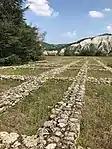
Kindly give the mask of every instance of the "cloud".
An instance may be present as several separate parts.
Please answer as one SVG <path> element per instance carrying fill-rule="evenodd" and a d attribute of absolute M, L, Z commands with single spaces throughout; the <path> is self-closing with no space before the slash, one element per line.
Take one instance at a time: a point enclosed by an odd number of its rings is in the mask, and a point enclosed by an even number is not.
<path fill-rule="evenodd" d="M 55 17 L 58 16 L 59 13 L 54 11 L 53 8 L 50 7 L 48 0 L 26 0 L 29 2 L 27 4 L 32 11 L 36 13 L 36 15 L 45 16 L 51 16 Z"/>
<path fill-rule="evenodd" d="M 103 18 L 104 17 L 104 13 L 100 11 L 89 11 L 89 16 L 93 18 Z"/>
<path fill-rule="evenodd" d="M 57 17 L 59 14 L 59 12 L 54 12 L 52 15 L 53 17 Z"/>
<path fill-rule="evenodd" d="M 72 38 L 76 37 L 76 31 L 72 31 L 74 32 L 68 32 L 61 35 L 64 37 Z"/>
<path fill-rule="evenodd" d="M 112 9 L 110 8 L 106 8 L 102 11 L 107 12 L 108 12 L 112 11 Z"/>
<path fill-rule="evenodd" d="M 107 26 L 108 31 L 112 33 L 112 24 L 111 24 Z"/>

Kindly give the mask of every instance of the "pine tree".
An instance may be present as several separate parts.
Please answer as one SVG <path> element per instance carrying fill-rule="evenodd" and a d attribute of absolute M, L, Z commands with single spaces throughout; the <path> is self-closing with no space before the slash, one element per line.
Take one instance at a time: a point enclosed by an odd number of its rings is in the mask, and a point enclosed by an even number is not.
<path fill-rule="evenodd" d="M 24 17 L 24 12 L 26 9 L 27 8 L 23 9 L 22 7 L 24 2 L 24 0 L 1 0 L 0 3 L 0 58 L 2 58 L 2 63 L 3 61 L 4 63 L 3 58 L 7 57 L 11 57 L 12 54 L 14 59 L 14 54 L 15 56 L 15 60 L 17 57 L 17 63 L 19 57 L 20 63 L 29 61 L 30 60 L 38 60 L 38 56 L 42 55 L 41 54 L 41 51 L 39 39 L 40 39 L 38 30 L 36 27 L 32 27 L 26 24 Z M 16 63 L 16 59 L 14 62 Z M 7 66 L 7 63 L 6 64 Z"/>

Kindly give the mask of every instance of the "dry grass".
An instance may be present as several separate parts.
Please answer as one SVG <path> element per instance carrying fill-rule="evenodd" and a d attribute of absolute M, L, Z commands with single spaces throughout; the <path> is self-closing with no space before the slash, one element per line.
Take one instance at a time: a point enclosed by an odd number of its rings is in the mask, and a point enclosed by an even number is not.
<path fill-rule="evenodd" d="M 11 75 L 20 75 L 33 76 L 37 76 L 42 73 L 51 70 L 47 68 L 41 69 L 43 68 L 18 68 L 14 69 L 12 68 L 8 68 L 6 69 L 2 69 L 4 70 L 0 69 L 0 74 Z"/>
<path fill-rule="evenodd" d="M 98 64 L 98 62 L 97 61 L 92 58 L 94 57 L 88 57 L 89 62 L 90 66 L 92 64 Z"/>
<path fill-rule="evenodd" d="M 6 131 L 10 132 L 14 131 L 15 132 L 19 132 L 20 134 L 24 134 L 31 135 L 35 134 L 37 130 L 44 122 L 44 121 L 48 119 L 51 109 L 56 103 L 62 99 L 64 93 L 70 85 L 72 83 L 69 81 L 64 81 L 48 80 L 42 87 L 37 90 L 33 92 L 21 102 L 16 105 L 12 108 L 11 108 L 3 114 L 0 117 L 0 131 Z"/>
<path fill-rule="evenodd" d="M 112 77 L 112 73 L 109 71 L 104 71 L 92 70 L 92 69 L 88 71 L 88 77 L 92 77 L 101 78 L 106 78 L 110 77 L 111 78 Z"/>
<path fill-rule="evenodd" d="M 112 57 L 102 57 L 100 58 L 102 62 L 106 64 L 107 66 L 112 67 Z"/>
<path fill-rule="evenodd" d="M 89 65 L 89 67 L 91 70 L 94 69 L 104 69 L 102 66 L 98 65 L 97 66 L 93 65 Z"/>
<path fill-rule="evenodd" d="M 75 69 L 77 70 L 71 69 L 67 69 L 69 70 L 66 70 L 63 72 L 55 76 L 60 77 L 76 77 L 76 76 L 78 73 L 80 69 Z"/>
<path fill-rule="evenodd" d="M 78 140 L 78 145 L 80 145 L 86 149 L 89 147 L 91 149 L 112 149 L 112 86 L 106 85 L 93 85 L 89 83 L 88 84 L 86 88 L 85 105 L 84 109 L 82 113 L 81 128 L 81 134 Z"/>
<path fill-rule="evenodd" d="M 21 84 L 23 81 L 10 79 L 3 79 L 1 80 L 0 81 L 0 92 L 2 92 L 7 90 L 11 88 L 11 87 L 15 87 Z"/>

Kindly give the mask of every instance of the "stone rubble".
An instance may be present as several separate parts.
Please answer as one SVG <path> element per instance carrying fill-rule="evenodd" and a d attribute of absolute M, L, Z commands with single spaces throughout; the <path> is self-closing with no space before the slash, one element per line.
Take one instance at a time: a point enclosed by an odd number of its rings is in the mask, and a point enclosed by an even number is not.
<path fill-rule="evenodd" d="M 101 69 L 97 68 L 93 69 L 95 68 L 88 68 L 88 70 L 97 71 L 102 71 L 102 72 L 107 70 L 105 69 Z"/>
<path fill-rule="evenodd" d="M 103 84 L 107 84 L 112 85 L 112 78 L 100 78 L 88 77 L 87 81 L 95 84 L 100 84 L 98 85 Z"/>
<path fill-rule="evenodd" d="M 81 69 L 70 87 L 69 87 L 67 92 L 65 92 L 63 99 L 63 100 L 56 105 L 55 105 L 54 109 L 51 110 L 52 113 L 48 121 L 44 123 L 43 127 L 38 130 L 37 134 L 38 138 L 37 145 L 38 149 L 75 149 L 76 147 L 76 141 L 79 136 L 80 132 L 80 127 L 81 111 L 83 107 L 84 102 L 83 99 L 85 92 L 85 85 L 87 77 L 87 62 L 86 62 Z"/>
<path fill-rule="evenodd" d="M 82 149 L 84 148 L 80 146 L 76 147 L 76 142 L 80 134 L 80 125 L 81 113 L 84 103 L 85 85 L 87 81 L 96 84 L 108 84 L 112 85 L 112 78 L 101 78 L 87 77 L 88 65 L 88 61 L 82 66 L 77 76 L 75 77 L 55 77 L 55 74 L 58 74 L 68 69 L 73 65 L 80 61 L 76 61 L 76 62 L 71 63 L 64 66 L 63 67 L 54 69 L 47 72 L 45 72 L 37 78 L 38 77 L 31 77 L 11 75 L 0 75 L 0 79 L 14 79 L 27 81 L 16 87 L 14 87 L 9 90 L 5 92 L 2 92 L 1 95 L 2 99 L 0 101 L 0 113 L 4 112 L 8 108 L 9 108 L 14 105 L 28 95 L 31 90 L 37 89 L 48 79 L 54 79 L 61 80 L 59 79 L 68 80 L 74 81 L 73 82 L 66 92 L 65 92 L 62 100 L 56 104 L 52 110 L 51 109 L 51 114 L 48 120 L 49 121 L 44 122 L 43 126 L 42 127 L 38 129 L 37 134 L 32 136 L 21 135 L 13 132 L 10 133 L 6 132 L 0 132 L 0 149 Z M 100 60 L 94 59 L 101 65 L 97 65 L 98 66 L 102 65 L 101 66 L 105 69 L 97 69 L 101 71 L 102 71 L 106 70 L 111 72 L 112 68 L 105 66 Z"/>
<path fill-rule="evenodd" d="M 49 68 L 56 67 L 61 67 L 64 65 L 57 63 L 59 62 L 55 63 L 57 62 L 53 63 L 39 63 L 27 64 L 15 66 L 1 66 L 0 69 L 9 69 L 10 68 L 15 70 L 19 68 L 30 68 L 28 69 L 32 68 L 30 69 L 34 68 L 38 68 L 49 67 Z"/>
<path fill-rule="evenodd" d="M 97 78 L 91 77 L 87 77 L 87 82 L 90 82 L 96 84 L 107 84 L 112 85 L 112 78 Z M 55 77 L 54 80 L 68 80 L 72 81 L 76 79 L 73 77 Z M 52 79 L 51 77 L 50 79 Z"/>
<path fill-rule="evenodd" d="M 29 95 L 30 92 L 34 90 L 39 88 L 43 83 L 47 81 L 47 79 L 51 77 L 55 77 L 55 75 L 60 73 L 64 71 L 69 67 L 72 65 L 73 65 L 78 62 L 80 62 L 78 61 L 80 60 L 76 61 L 58 68 L 52 69 L 49 71 L 45 72 L 40 75 L 40 77 L 29 77 L 29 79 L 25 82 L 24 82 L 20 85 L 19 86 L 10 88 L 9 90 L 4 92 L 0 93 L 0 99 L 1 97 L 0 104 L 0 113 L 3 113 L 4 112 L 9 108 L 13 106 L 21 100 L 25 98 L 24 97 Z"/>
<path fill-rule="evenodd" d="M 68 89 L 64 94 L 62 101 L 58 102 L 51 111 L 52 114 L 50 115 L 49 120 L 44 123 L 43 127 L 39 128 L 37 134 L 33 136 L 28 136 L 22 135 L 22 136 L 16 133 L 14 133 L 0 132 L 0 147 L 4 149 L 75 149 L 76 147 L 76 141 L 80 133 L 80 127 L 81 111 L 83 107 L 84 102 L 83 99 L 85 92 L 85 85 L 87 78 L 87 66 L 88 62 L 86 62 L 80 70 L 78 74 L 71 85 Z M 55 72 L 54 69 L 52 74 L 53 75 L 62 71 L 62 67 L 60 71 L 60 68 L 59 70 Z M 68 64 L 70 65 L 64 66 L 63 70 L 65 70 L 67 66 L 68 67 L 72 64 Z M 51 76 L 51 73 L 48 75 Z"/>
<path fill-rule="evenodd" d="M 88 66 L 92 66 L 99 67 L 101 66 L 98 64 L 88 64 Z"/>
<path fill-rule="evenodd" d="M 37 149 L 37 138 L 34 136 L 26 136 L 24 135 L 22 136 L 16 133 L 1 132 L 0 133 L 0 149 Z"/>
<path fill-rule="evenodd" d="M 103 63 L 99 60 L 101 59 L 96 58 L 98 59 L 94 58 L 94 60 L 96 60 L 102 67 L 106 69 L 106 71 L 110 71 L 112 74 L 112 68 L 107 66 Z"/>
<path fill-rule="evenodd" d="M 30 76 L 26 77 L 28 76 L 25 76 L 21 75 L 23 76 L 19 75 L 1 75 L 0 73 L 0 80 L 7 79 L 17 80 L 26 81 L 30 79 L 33 79 L 37 77 L 34 76 Z"/>

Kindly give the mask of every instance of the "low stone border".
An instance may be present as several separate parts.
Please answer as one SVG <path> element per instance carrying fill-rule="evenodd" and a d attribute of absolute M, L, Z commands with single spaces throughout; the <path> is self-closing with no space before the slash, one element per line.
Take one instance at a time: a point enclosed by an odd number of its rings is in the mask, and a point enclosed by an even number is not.
<path fill-rule="evenodd" d="M 74 67 L 72 68 L 77 67 L 82 67 L 83 63 L 82 66 L 80 63 L 79 65 L 77 64 L 74 65 L 70 67 L 70 68 Z"/>
<path fill-rule="evenodd" d="M 96 84 L 108 84 L 112 85 L 112 78 L 99 78 L 91 77 L 87 77 L 87 82 L 90 82 Z M 75 80 L 75 77 L 57 77 L 53 78 L 49 78 L 49 79 L 60 80 L 68 80 L 72 81 Z"/>
<path fill-rule="evenodd" d="M 74 81 L 75 79 L 75 77 L 52 77 L 48 79 L 60 80 L 67 80 Z"/>
<path fill-rule="evenodd" d="M 0 113 L 3 113 L 4 112 L 9 108 L 13 106 L 21 100 L 26 96 L 30 94 L 29 93 L 33 90 L 37 89 L 50 77 L 56 76 L 55 75 L 60 73 L 64 71 L 69 67 L 79 61 L 80 60 L 73 62 L 69 64 L 65 65 L 62 67 L 50 70 L 50 71 L 42 73 L 40 76 L 41 77 L 36 78 L 38 77 L 34 77 L 33 79 L 31 78 L 27 81 L 16 87 L 11 88 L 7 91 L 0 93 L 1 97 L 0 98 L 1 98 L 0 103 Z"/>
<path fill-rule="evenodd" d="M 81 70 L 79 69 L 83 66 L 77 67 L 74 66 L 73 68 L 71 67 L 66 69 L 69 70 Z"/>
<path fill-rule="evenodd" d="M 22 135 L 22 136 L 16 133 L 14 133 L 0 132 L 0 147 L 4 148 L 5 149 L 31 149 L 75 149 L 75 144 L 80 132 L 80 125 L 81 111 L 84 102 L 83 99 L 85 91 L 85 85 L 87 77 L 87 63 L 85 63 L 74 80 L 72 84 L 65 93 L 62 101 L 57 103 L 53 109 L 52 109 L 49 121 L 46 121 L 43 126 L 43 127 L 39 129 L 36 136 L 28 136 Z"/>
<path fill-rule="evenodd" d="M 39 129 L 37 134 L 39 139 L 37 145 L 38 149 L 75 149 L 76 145 L 76 141 L 80 133 L 80 126 L 81 110 L 83 106 L 84 101 L 83 100 L 84 95 L 85 91 L 85 86 L 87 75 L 87 62 L 81 69 L 70 87 L 69 87 L 67 92 L 66 92 L 64 97 L 62 101 L 57 104 L 53 110 L 52 108 L 52 115 L 50 116 L 50 120 L 45 122 L 42 128 Z"/>
<path fill-rule="evenodd" d="M 95 68 L 97 69 L 92 68 L 88 68 L 88 70 L 97 71 L 103 71 L 101 72 L 106 71 L 108 70 L 105 69 L 101 69 Z"/>
<path fill-rule="evenodd" d="M 97 64 L 88 64 L 89 68 L 91 66 L 99 67 L 101 65 Z"/>
<path fill-rule="evenodd" d="M 108 84 L 112 85 L 112 78 L 100 78 L 88 77 L 88 82 L 90 82 L 96 84 Z"/>
<path fill-rule="evenodd" d="M 1 66 L 0 69 L 6 69 L 13 68 L 11 69 L 24 68 L 35 68 L 38 67 L 36 68 L 41 67 L 62 67 L 63 65 L 62 64 L 50 63 L 41 63 L 43 64 L 39 63 L 34 63 L 36 64 L 28 64 L 16 66 Z"/>
<path fill-rule="evenodd" d="M 99 60 L 101 59 L 98 59 L 94 58 L 102 67 L 106 69 L 106 71 L 110 71 L 112 74 L 112 68 L 107 66 L 103 63 Z"/>
<path fill-rule="evenodd" d="M 12 132 L 13 133 L 4 132 L 0 132 L 0 149 L 38 149 L 37 146 L 37 137 L 35 136 L 30 136 L 22 135 L 22 136 L 16 133 Z"/>
<path fill-rule="evenodd" d="M 7 79 L 19 80 L 24 81 L 28 81 L 26 80 L 37 78 L 32 76 L 30 77 L 31 76 L 26 77 L 28 76 L 15 75 L 0 75 L 0 80 Z"/>

